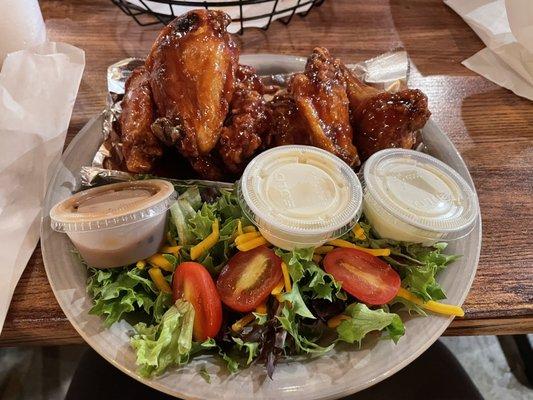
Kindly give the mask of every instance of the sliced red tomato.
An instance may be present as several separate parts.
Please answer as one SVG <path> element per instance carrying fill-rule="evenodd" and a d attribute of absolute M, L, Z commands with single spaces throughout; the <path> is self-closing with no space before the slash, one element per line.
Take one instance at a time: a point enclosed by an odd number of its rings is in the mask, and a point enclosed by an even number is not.
<path fill-rule="evenodd" d="M 342 288 L 361 301 L 370 305 L 381 305 L 387 303 L 395 297 L 401 284 L 401 279 L 397 272 L 388 264 L 377 257 L 356 249 L 344 248 L 337 248 L 327 254 L 323 261 L 325 270 L 341 283 Z"/>
<path fill-rule="evenodd" d="M 247 312 L 251 311 L 264 302 L 282 277 L 281 260 L 273 251 L 265 246 L 261 246 L 249 251 L 238 253 L 230 259 L 228 263 L 221 272 L 217 280 L 217 286 L 218 292 L 223 303 L 233 310 L 241 312 Z"/>
<path fill-rule="evenodd" d="M 198 263 L 192 262 L 184 262 L 177 267 L 173 277 L 173 295 L 174 301 L 182 298 L 191 303 L 195 311 L 195 317 L 193 331 L 193 336 L 196 341 L 203 341 L 209 338 L 215 337 L 220 329 L 222 322 L 222 305 L 214 282 L 210 274 L 205 267 Z"/>

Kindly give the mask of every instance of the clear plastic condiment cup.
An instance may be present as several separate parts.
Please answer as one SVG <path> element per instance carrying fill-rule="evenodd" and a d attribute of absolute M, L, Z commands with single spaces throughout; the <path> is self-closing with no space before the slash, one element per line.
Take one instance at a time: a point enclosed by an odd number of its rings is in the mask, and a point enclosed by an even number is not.
<path fill-rule="evenodd" d="M 146 258 L 156 253 L 164 239 L 166 220 L 169 208 L 176 199 L 176 193 L 172 184 L 163 180 L 153 179 L 112 184 L 94 188 L 77 193 L 54 206 L 50 212 L 52 230 L 67 234 L 86 263 L 93 267 L 104 268 L 124 266 Z"/>
<path fill-rule="evenodd" d="M 446 164 L 427 154 L 411 150 L 399 149 L 386 149 L 372 155 L 363 166 L 363 185 L 364 189 L 363 212 L 376 233 L 383 238 L 401 241 L 421 243 L 425 245 L 431 245 L 438 241 L 448 241 L 460 239 L 471 232 L 479 215 L 478 199 L 476 193 L 458 173 Z"/>
<path fill-rule="evenodd" d="M 266 240 L 274 245 L 287 250 L 320 246 L 327 241 L 343 235 L 359 220 L 362 206 L 362 188 L 357 176 L 349 166 L 337 157 L 326 151 L 310 146 L 291 145 L 277 147 L 266 151 L 257 156 L 248 164 L 238 185 L 239 200 L 245 214 L 257 227 Z"/>

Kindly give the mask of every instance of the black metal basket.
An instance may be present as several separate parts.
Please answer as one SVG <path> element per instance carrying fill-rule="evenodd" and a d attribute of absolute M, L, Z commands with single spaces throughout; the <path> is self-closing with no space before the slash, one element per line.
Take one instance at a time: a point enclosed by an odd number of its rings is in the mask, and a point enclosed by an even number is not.
<path fill-rule="evenodd" d="M 237 31 L 240 35 L 245 28 L 254 25 L 249 21 L 255 21 L 262 26 L 255 26 L 266 31 L 273 20 L 278 19 L 284 24 L 288 24 L 295 14 L 305 17 L 312 8 L 321 6 L 325 0 L 233 0 L 220 2 L 212 1 L 177 0 L 110 0 L 126 14 L 132 17 L 139 25 L 144 26 L 158 24 L 166 24 L 178 15 L 176 9 L 181 7 L 200 8 L 216 8 L 229 13 L 232 18 L 232 25 L 237 24 Z M 254 7 L 261 10 L 266 7 L 270 11 L 251 15 Z"/>

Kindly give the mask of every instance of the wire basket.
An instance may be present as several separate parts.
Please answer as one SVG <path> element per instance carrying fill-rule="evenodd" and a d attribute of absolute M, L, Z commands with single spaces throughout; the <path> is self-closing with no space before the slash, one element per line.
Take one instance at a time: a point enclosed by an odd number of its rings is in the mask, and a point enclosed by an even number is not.
<path fill-rule="evenodd" d="M 139 25 L 144 26 L 158 24 L 166 24 L 177 16 L 195 8 L 216 9 L 224 11 L 230 15 L 232 22 L 228 28 L 229 32 L 242 34 L 244 28 L 253 27 L 260 28 L 264 30 L 268 29 L 272 21 L 279 20 L 285 24 L 289 23 L 295 14 L 305 17 L 312 8 L 321 6 L 325 0 L 222 0 L 207 1 L 181 0 L 110 0 L 126 14 L 132 17 Z"/>

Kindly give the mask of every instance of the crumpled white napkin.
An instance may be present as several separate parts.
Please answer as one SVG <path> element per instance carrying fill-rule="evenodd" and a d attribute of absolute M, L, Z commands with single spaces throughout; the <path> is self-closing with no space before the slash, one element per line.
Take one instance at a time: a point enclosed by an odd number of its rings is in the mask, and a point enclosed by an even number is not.
<path fill-rule="evenodd" d="M 445 3 L 461 16 L 476 33 L 487 47 L 477 53 L 463 62 L 465 66 L 499 85 L 511 90 L 518 95 L 533 100 L 533 0 L 444 0 Z"/>
<path fill-rule="evenodd" d="M 61 155 L 72 111 L 85 65 L 84 51 L 68 44 L 46 42 L 34 48 L 9 54 L 4 61 L 0 75 L 0 333 L 2 328 L 15 287 L 38 241 L 39 235 L 41 207 L 51 174 Z"/>

